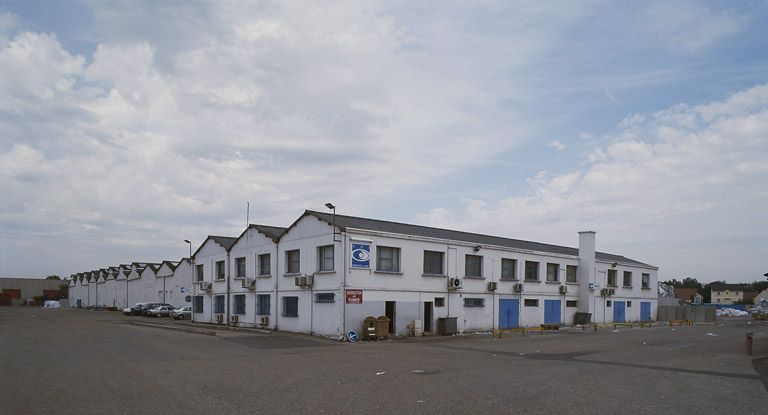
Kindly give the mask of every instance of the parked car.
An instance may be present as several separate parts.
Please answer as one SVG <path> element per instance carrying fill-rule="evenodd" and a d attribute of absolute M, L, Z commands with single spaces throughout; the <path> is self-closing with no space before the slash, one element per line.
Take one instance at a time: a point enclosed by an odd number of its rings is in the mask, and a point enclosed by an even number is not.
<path fill-rule="evenodd" d="M 191 306 L 185 306 L 187 307 L 182 307 L 177 309 L 173 311 L 172 316 L 175 320 L 190 319 L 191 317 Z"/>
<path fill-rule="evenodd" d="M 156 307 L 149 310 L 149 316 L 160 317 L 167 317 L 171 315 L 171 313 L 175 311 L 175 307 L 168 305 L 162 305 L 157 307 Z"/>
<path fill-rule="evenodd" d="M 142 314 L 144 310 L 149 304 L 150 303 L 136 303 L 134 306 L 126 308 L 123 310 L 123 314 L 127 316 L 134 315 L 142 315 Z"/>
<path fill-rule="evenodd" d="M 156 313 L 153 313 L 152 310 L 162 306 L 166 306 L 171 308 L 171 310 L 175 309 L 176 308 L 171 305 L 166 303 L 148 303 L 147 307 L 142 311 L 142 315 L 146 316 L 150 316 L 152 317 L 156 316 Z"/>

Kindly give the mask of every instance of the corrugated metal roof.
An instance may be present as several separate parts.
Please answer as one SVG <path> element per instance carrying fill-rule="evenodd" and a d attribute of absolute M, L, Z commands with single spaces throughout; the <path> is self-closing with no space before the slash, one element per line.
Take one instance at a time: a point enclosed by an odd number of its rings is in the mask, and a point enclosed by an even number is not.
<path fill-rule="evenodd" d="M 578 256 L 578 248 L 569 247 L 494 236 L 416 225 L 380 220 L 341 215 L 336 214 L 335 219 L 335 225 L 343 229 L 348 228 L 417 236 L 432 238 L 506 247 L 517 249 L 574 256 Z M 648 264 L 619 255 L 600 252 L 596 252 L 596 259 L 609 262 L 616 262 L 654 267 Z M 307 210 L 304 214 L 314 216 L 330 224 L 334 222 L 334 214 Z"/>

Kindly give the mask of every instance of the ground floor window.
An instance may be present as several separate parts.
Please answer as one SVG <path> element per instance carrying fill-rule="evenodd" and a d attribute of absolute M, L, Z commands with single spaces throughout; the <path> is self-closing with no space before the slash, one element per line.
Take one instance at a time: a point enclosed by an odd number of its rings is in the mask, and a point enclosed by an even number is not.
<path fill-rule="evenodd" d="M 234 298 L 234 314 L 238 315 L 242 315 L 246 314 L 246 300 L 245 295 L 235 295 Z"/>
<path fill-rule="evenodd" d="M 315 296 L 315 302 L 318 303 L 334 303 L 335 301 L 335 297 L 334 293 L 316 293 Z"/>
<path fill-rule="evenodd" d="M 578 306 L 578 305 L 576 300 L 566 300 L 566 307 L 572 307 L 574 308 Z"/>
<path fill-rule="evenodd" d="M 434 306 L 437 307 L 444 307 L 445 305 L 445 298 L 443 297 L 436 297 L 434 300 Z"/>
<path fill-rule="evenodd" d="M 194 313 L 203 313 L 203 297 L 201 296 L 194 296 L 193 299 L 193 307 Z"/>
<path fill-rule="evenodd" d="M 225 311 L 225 296 L 223 295 L 216 295 L 214 298 L 214 313 L 219 314 L 223 314 Z"/>
<path fill-rule="evenodd" d="M 539 300 L 537 299 L 525 299 L 524 301 L 524 305 L 528 307 L 538 307 L 539 303 Z"/>
<path fill-rule="evenodd" d="M 464 306 L 467 307 L 484 307 L 484 299 L 482 298 L 464 298 Z"/>
<path fill-rule="evenodd" d="M 298 317 L 298 297 L 283 297 L 283 314 L 282 312 L 283 317 Z"/>
<path fill-rule="evenodd" d="M 268 294 L 257 295 L 257 314 L 259 315 L 266 316 L 270 315 L 271 306 L 270 305 L 270 295 Z"/>

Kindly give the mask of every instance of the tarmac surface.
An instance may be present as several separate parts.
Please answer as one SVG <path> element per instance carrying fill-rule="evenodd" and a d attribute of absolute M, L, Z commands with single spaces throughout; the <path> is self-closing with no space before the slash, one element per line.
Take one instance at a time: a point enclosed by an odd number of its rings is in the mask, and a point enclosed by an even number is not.
<path fill-rule="evenodd" d="M 540 334 L 509 334 L 494 340 L 489 334 L 416 338 L 392 341 L 344 343 L 308 335 L 213 330 L 216 335 L 202 335 L 193 331 L 165 330 L 130 322 L 171 324 L 170 320 L 126 317 L 116 312 L 58 309 L 0 307 L 0 413 L 5 414 L 139 414 L 332 413 L 459 413 L 636 414 L 645 413 L 768 414 L 768 322 L 749 322 L 744 319 L 722 320 L 713 325 L 639 328 L 601 328 L 597 332 L 572 328 Z M 753 356 L 746 354 L 746 332 L 754 333 Z"/>

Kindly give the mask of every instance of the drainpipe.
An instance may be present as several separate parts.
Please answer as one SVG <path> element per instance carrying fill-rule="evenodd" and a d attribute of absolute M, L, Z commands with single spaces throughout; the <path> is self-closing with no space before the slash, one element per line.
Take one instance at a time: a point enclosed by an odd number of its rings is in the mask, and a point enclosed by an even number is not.
<path fill-rule="evenodd" d="M 230 253 L 227 249 L 226 266 L 226 320 L 226 324 L 229 328 L 230 324 L 230 274 L 231 276 L 230 269 Z"/>
<path fill-rule="evenodd" d="M 278 305 L 279 301 L 278 296 L 278 281 L 280 280 L 279 269 L 280 258 L 279 257 L 279 240 L 275 244 L 275 278 L 274 287 L 275 295 L 274 302 L 275 306 L 274 325 L 274 330 L 277 331 L 278 329 L 278 324 L 279 312 Z M 270 303 L 270 313 L 272 307 Z"/>
<path fill-rule="evenodd" d="M 348 235 L 345 231 L 344 237 L 342 239 L 343 248 L 342 246 L 343 257 L 342 272 L 343 276 L 342 283 L 342 294 L 341 292 L 342 300 L 342 336 L 346 336 L 346 293 L 347 259 L 347 249 Z"/>

